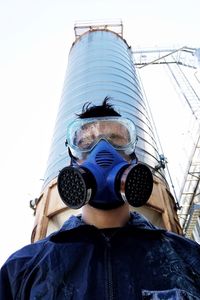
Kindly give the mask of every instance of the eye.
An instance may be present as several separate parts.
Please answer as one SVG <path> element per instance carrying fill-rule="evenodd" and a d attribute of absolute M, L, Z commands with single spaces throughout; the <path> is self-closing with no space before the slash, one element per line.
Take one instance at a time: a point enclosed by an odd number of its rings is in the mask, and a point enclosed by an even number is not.
<path fill-rule="evenodd" d="M 108 138 L 113 139 L 113 140 L 118 138 L 119 136 L 118 135 L 114 133 L 111 133 L 107 135 Z"/>
<path fill-rule="evenodd" d="M 90 136 L 86 135 L 88 136 L 84 136 L 78 141 L 78 145 L 77 146 L 82 149 L 86 149 L 89 148 L 94 141 L 95 137 L 94 135 L 88 135 Z"/>
<path fill-rule="evenodd" d="M 83 143 L 83 139 L 80 139 L 77 144 L 78 148 L 79 146 L 80 148 Z"/>
<path fill-rule="evenodd" d="M 110 138 L 114 140 L 118 140 L 123 139 L 123 137 L 117 134 L 113 133 L 112 132 L 109 136 L 109 138 Z"/>
<path fill-rule="evenodd" d="M 111 141 L 109 142 L 113 142 L 111 143 L 118 146 L 122 146 L 127 144 L 128 142 L 126 137 L 113 133 L 112 133 L 106 137 Z"/>

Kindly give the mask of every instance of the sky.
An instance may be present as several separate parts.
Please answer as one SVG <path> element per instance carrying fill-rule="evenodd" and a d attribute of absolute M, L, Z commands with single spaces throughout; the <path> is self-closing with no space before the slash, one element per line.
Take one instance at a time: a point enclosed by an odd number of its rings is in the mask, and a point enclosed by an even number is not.
<path fill-rule="evenodd" d="M 124 37 L 133 48 L 158 47 L 174 47 L 187 46 L 200 48 L 200 23 L 199 18 L 200 4 L 199 0 L 125 0 L 121 1 L 113 0 L 78 0 L 74 1 L 60 0 L 0 0 L 0 135 L 1 139 L 0 156 L 0 175 L 1 189 L 0 208 L 0 236 L 1 240 L 0 253 L 0 266 L 6 260 L 9 255 L 30 242 L 31 231 L 34 223 L 33 211 L 29 207 L 29 201 L 39 196 L 41 189 L 56 117 L 63 85 L 70 47 L 74 40 L 74 33 L 73 29 L 75 20 L 122 19 L 124 27 Z M 144 79 L 151 107 L 158 107 L 158 102 L 162 112 L 163 106 L 159 102 L 163 95 L 163 87 L 160 87 L 158 70 L 143 72 Z M 167 129 L 169 122 L 162 122 L 161 112 L 157 117 L 157 122 L 161 122 L 159 128 Z M 161 136 L 165 137 L 165 143 L 174 151 L 170 143 L 169 136 L 160 132 Z M 151 83 L 152 74 L 154 72 L 154 79 Z M 150 89 L 154 83 L 154 88 Z"/>

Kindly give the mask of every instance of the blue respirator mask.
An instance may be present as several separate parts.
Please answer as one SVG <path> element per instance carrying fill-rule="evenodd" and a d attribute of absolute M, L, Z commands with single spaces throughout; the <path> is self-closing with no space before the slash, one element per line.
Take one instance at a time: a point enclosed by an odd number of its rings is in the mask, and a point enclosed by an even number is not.
<path fill-rule="evenodd" d="M 145 204 L 148 200 L 151 194 L 153 186 L 153 177 L 149 168 L 144 164 L 138 162 L 136 156 L 128 162 L 124 157 L 133 157 L 136 141 L 136 132 L 134 123 L 130 120 L 119 117 L 100 117 L 98 118 L 80 119 L 74 122 L 69 126 L 67 136 L 67 143 L 72 160 L 72 164 L 62 169 L 59 174 L 57 184 L 60 197 L 67 206 L 74 209 L 80 208 L 87 203 L 96 208 L 105 210 L 117 208 L 127 202 L 134 207 L 139 207 Z"/>

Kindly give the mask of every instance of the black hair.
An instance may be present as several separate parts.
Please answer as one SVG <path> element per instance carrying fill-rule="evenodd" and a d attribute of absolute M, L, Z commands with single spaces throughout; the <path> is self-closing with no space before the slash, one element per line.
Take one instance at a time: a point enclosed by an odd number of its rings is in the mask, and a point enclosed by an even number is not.
<path fill-rule="evenodd" d="M 121 116 L 113 107 L 109 102 L 111 98 L 107 96 L 106 96 L 101 105 L 97 106 L 98 105 L 92 105 L 92 103 L 90 102 L 86 102 L 83 106 L 82 111 L 79 115 L 78 113 L 77 115 L 80 119 L 96 117 L 111 116 Z"/>

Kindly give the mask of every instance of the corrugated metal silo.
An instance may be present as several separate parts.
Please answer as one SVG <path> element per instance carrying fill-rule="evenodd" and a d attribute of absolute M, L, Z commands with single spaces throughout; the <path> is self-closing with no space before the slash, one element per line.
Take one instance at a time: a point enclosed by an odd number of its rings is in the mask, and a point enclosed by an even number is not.
<path fill-rule="evenodd" d="M 57 118 L 44 180 L 44 186 L 40 197 L 37 202 L 36 209 L 36 219 L 32 240 L 36 240 L 41 238 L 60 227 L 65 219 L 72 213 L 61 201 L 57 192 L 56 183 L 57 176 L 60 170 L 69 163 L 69 158 L 65 147 L 66 131 L 67 126 L 75 117 L 75 113 L 80 113 L 85 102 L 90 102 L 99 105 L 107 95 L 112 98 L 111 102 L 119 112 L 123 116 L 133 120 L 136 126 L 139 139 L 137 144 L 136 153 L 140 161 L 144 162 L 150 167 L 154 174 L 154 188 L 151 198 L 146 205 L 138 210 L 148 217 L 154 224 L 161 226 L 179 233 L 181 232 L 175 209 L 175 203 L 173 198 L 169 191 L 164 172 L 162 168 L 157 168 L 160 164 L 160 158 L 147 106 L 142 95 L 140 86 L 136 71 L 133 62 L 131 49 L 120 33 L 108 30 L 107 26 L 90 26 L 85 28 L 85 32 L 76 38 L 72 46 L 69 56 L 68 65 L 62 95 Z M 76 32 L 84 27 L 80 26 L 75 28 Z M 73 211 L 74 214 L 79 211 Z"/>

